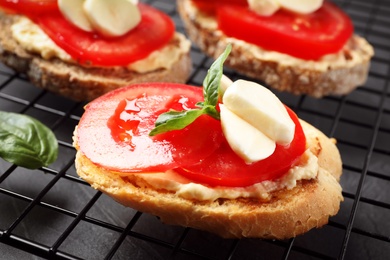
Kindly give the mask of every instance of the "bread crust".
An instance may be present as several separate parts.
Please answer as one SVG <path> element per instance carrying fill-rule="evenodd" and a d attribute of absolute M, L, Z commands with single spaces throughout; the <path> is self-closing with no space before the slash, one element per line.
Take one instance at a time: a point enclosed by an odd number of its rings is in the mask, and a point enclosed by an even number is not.
<path fill-rule="evenodd" d="M 0 12 L 0 61 L 20 73 L 26 74 L 31 82 L 36 86 L 77 101 L 87 101 L 92 100 L 114 89 L 135 83 L 148 82 L 168 82 L 185 83 L 190 75 L 192 68 L 191 58 L 189 52 L 181 55 L 170 69 L 159 69 L 145 73 L 139 73 L 130 70 L 124 67 L 112 67 L 108 68 L 98 67 L 82 67 L 76 64 L 65 62 L 57 58 L 53 58 L 48 60 L 44 59 L 39 55 L 26 51 L 17 41 L 13 39 L 10 28 L 20 17 L 15 15 L 7 15 Z M 169 44 L 176 45 L 180 44 L 177 40 L 173 39 Z"/>
<path fill-rule="evenodd" d="M 307 138 L 307 144 L 310 149 L 318 158 L 319 169 L 317 179 L 299 181 L 296 187 L 290 190 L 284 189 L 271 193 L 271 199 L 266 201 L 258 199 L 241 198 L 237 199 L 219 199 L 215 201 L 199 201 L 182 198 L 169 191 L 137 186 L 131 177 L 122 177 L 114 172 L 94 164 L 78 150 L 75 162 L 77 173 L 93 187 L 105 193 L 121 204 L 160 217 L 161 221 L 167 224 L 177 225 L 199 229 L 211 232 L 225 238 L 239 238 L 248 237 L 272 239 L 284 239 L 294 237 L 311 229 L 320 227 L 326 224 L 329 218 L 337 213 L 342 200 L 341 187 L 338 181 L 342 172 L 342 167 L 340 155 L 333 139 L 328 138 L 318 130 L 302 120 L 302 126 Z M 74 140 L 77 150 L 77 130 L 76 128 Z"/>
<path fill-rule="evenodd" d="M 349 93 L 359 86 L 366 82 L 370 64 L 370 60 L 374 53 L 373 47 L 363 38 L 354 34 L 337 56 L 323 58 L 317 61 L 307 61 L 278 53 L 264 50 L 254 45 L 227 36 L 215 26 L 210 26 L 210 22 L 216 22 L 213 17 L 202 12 L 193 5 L 190 0 L 178 0 L 177 3 L 178 10 L 190 39 L 204 52 L 211 57 L 216 58 L 220 55 L 230 42 L 232 45 L 232 51 L 225 64 L 242 74 L 262 81 L 276 90 L 289 92 L 295 94 L 306 94 L 318 98 L 329 95 L 344 95 Z M 206 26 L 199 20 L 207 19 L 209 25 Z"/>

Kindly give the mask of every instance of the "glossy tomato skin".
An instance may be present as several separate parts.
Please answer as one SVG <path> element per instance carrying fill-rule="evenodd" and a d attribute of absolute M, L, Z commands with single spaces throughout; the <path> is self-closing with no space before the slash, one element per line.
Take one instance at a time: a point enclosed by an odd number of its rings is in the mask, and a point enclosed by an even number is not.
<path fill-rule="evenodd" d="M 204 115 L 182 130 L 173 131 L 151 137 L 147 134 L 153 129 L 158 115 L 171 109 L 179 110 L 195 108 L 195 104 L 203 99 L 203 92 L 201 88 L 181 84 L 163 83 L 146 83 L 133 85 L 113 91 L 96 99 L 88 104 L 77 128 L 77 140 L 79 151 L 96 164 L 124 175 L 130 172 L 162 172 L 173 169 L 194 182 L 212 186 L 243 187 L 266 180 L 274 180 L 285 174 L 292 165 L 297 162 L 306 148 L 306 140 L 301 126 L 297 117 L 291 110 L 287 109 L 296 126 L 294 139 L 290 145 L 285 147 L 278 145 L 273 155 L 267 159 L 248 165 L 234 153 L 223 136 L 220 122 L 209 116 Z"/>
<path fill-rule="evenodd" d="M 0 0 L 0 7 L 4 9 L 9 12 L 28 15 L 29 16 L 34 16 L 54 11 L 58 9 L 58 7 L 57 0 Z"/>
<path fill-rule="evenodd" d="M 58 10 L 41 16 L 34 17 L 34 20 L 55 43 L 69 54 L 81 64 L 99 66 L 125 66 L 146 57 L 152 52 L 165 46 L 173 37 L 175 30 L 175 26 L 170 17 L 158 10 L 150 6 L 139 3 L 142 19 L 139 25 L 122 37 L 106 38 L 95 33 L 87 32 L 77 28 L 71 24 L 62 16 Z"/>
<path fill-rule="evenodd" d="M 219 29 L 227 35 L 259 46 L 267 50 L 272 50 L 306 60 L 317 60 L 327 54 L 337 53 L 345 44 L 351 36 L 353 32 L 353 25 L 350 18 L 339 8 L 328 1 L 324 1 L 323 5 L 320 9 L 313 13 L 305 15 L 298 14 L 281 9 L 271 16 L 261 16 L 250 10 L 246 4 L 237 1 L 233 4 L 220 0 L 211 1 L 207 4 L 204 0 L 198 0 L 194 2 L 198 8 L 216 16 L 218 23 Z"/>
<path fill-rule="evenodd" d="M 221 1 L 203 0 L 192 0 L 193 3 L 200 9 L 204 12 L 211 14 L 215 14 L 217 9 L 220 5 L 227 4 L 239 5 L 246 6 L 248 5 L 247 0 L 225 0 Z"/>
<path fill-rule="evenodd" d="M 293 120 L 296 126 L 294 139 L 290 145 L 286 147 L 277 144 L 275 152 L 268 158 L 252 164 L 246 164 L 241 158 L 236 155 L 225 140 L 215 152 L 197 164 L 183 166 L 179 169 L 177 169 L 178 173 L 197 183 L 202 183 L 209 186 L 244 187 L 268 180 L 274 180 L 279 178 L 284 175 L 301 156 L 306 149 L 306 140 L 305 135 L 297 117 L 293 111 L 287 109 L 290 116 Z"/>
<path fill-rule="evenodd" d="M 88 104 L 77 128 L 77 141 L 80 151 L 94 163 L 108 169 L 125 174 L 129 172 L 162 172 L 178 167 L 183 163 L 190 164 L 197 163 L 217 149 L 223 139 L 220 122 L 208 116 L 203 116 L 199 118 L 192 124 L 180 131 L 173 131 L 153 137 L 148 135 L 153 128 L 158 115 L 172 108 L 184 107 L 193 108 L 197 102 L 203 100 L 203 93 L 201 88 L 181 84 L 163 83 L 136 84 L 115 90 L 94 100 Z M 179 96 L 188 99 L 183 103 L 177 102 Z"/>
<path fill-rule="evenodd" d="M 221 6 L 218 10 L 218 21 L 219 27 L 226 35 L 247 41 L 262 47 L 262 48 L 288 54 L 295 57 L 307 60 L 316 60 L 327 54 L 336 53 L 343 47 L 352 34 L 353 30 L 353 26 L 349 17 L 332 3 L 325 1 L 322 7 L 314 13 L 306 15 L 299 15 L 281 9 L 270 17 L 260 16 L 251 11 L 247 7 L 226 5 Z"/>

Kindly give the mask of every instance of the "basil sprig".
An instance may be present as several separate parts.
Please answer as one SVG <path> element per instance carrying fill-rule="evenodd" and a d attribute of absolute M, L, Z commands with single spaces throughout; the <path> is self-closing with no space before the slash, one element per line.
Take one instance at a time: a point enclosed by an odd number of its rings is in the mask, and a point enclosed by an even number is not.
<path fill-rule="evenodd" d="M 20 114 L 0 111 L 0 157 L 7 161 L 29 169 L 36 169 L 40 167 L 48 165 L 56 160 L 58 156 L 58 142 L 53 132 L 47 127 L 39 121 L 29 116 Z"/>
<path fill-rule="evenodd" d="M 173 110 L 159 115 L 155 123 L 155 128 L 148 134 L 152 136 L 174 130 L 179 130 L 184 128 L 196 120 L 200 115 L 206 114 L 216 119 L 221 118 L 216 108 L 218 101 L 218 92 L 223 72 L 223 64 L 231 51 L 231 45 L 228 45 L 225 50 L 214 62 L 211 66 L 203 82 L 203 91 L 204 101 L 196 104 L 199 108 L 181 111 L 177 111 Z"/>

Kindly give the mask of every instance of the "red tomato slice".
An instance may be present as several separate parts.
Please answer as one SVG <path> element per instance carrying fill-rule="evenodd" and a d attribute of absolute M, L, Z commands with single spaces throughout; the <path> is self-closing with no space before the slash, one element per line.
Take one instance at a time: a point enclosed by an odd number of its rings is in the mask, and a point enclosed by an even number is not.
<path fill-rule="evenodd" d="M 353 31 L 353 26 L 349 17 L 335 5 L 325 0 L 323 6 L 314 13 L 306 15 L 301 15 L 286 11 L 281 9 L 270 17 L 260 16 L 243 6 L 236 6 L 223 4 L 217 8 L 217 16 L 219 27 L 226 35 L 243 40 L 247 42 L 255 44 L 265 49 L 272 50 L 291 55 L 302 59 L 315 60 L 320 58 L 326 54 L 335 53 L 339 51 L 350 37 Z"/>
<path fill-rule="evenodd" d="M 196 103 L 203 100 L 203 94 L 201 88 L 181 84 L 161 83 L 137 84 L 115 90 L 100 97 L 88 104 L 77 128 L 78 144 L 81 152 L 93 162 L 111 170 L 123 172 L 159 172 L 178 167 L 182 164 L 192 164 L 197 163 L 205 157 L 209 155 L 218 148 L 223 139 L 220 122 L 208 116 L 200 116 L 194 123 L 179 131 L 173 131 L 153 137 L 148 135 L 153 128 L 158 115 L 172 108 L 177 110 L 185 108 L 194 108 Z"/>
<path fill-rule="evenodd" d="M 59 10 L 35 17 L 35 22 L 38 23 L 48 36 L 60 47 L 68 53 L 81 64 L 103 66 L 125 66 L 135 61 L 145 58 L 152 52 L 165 46 L 172 38 L 175 30 L 175 26 L 171 18 L 162 12 L 150 6 L 140 3 L 139 6 L 142 16 L 142 20 L 139 25 L 124 36 L 113 38 L 105 38 L 95 33 L 89 33 L 77 28 L 71 24 L 60 14 Z"/>
<path fill-rule="evenodd" d="M 203 183 L 210 186 L 245 187 L 267 180 L 271 180 L 279 178 L 288 171 L 291 167 L 300 157 L 306 149 L 306 139 L 304 133 L 297 117 L 294 112 L 287 108 L 289 114 L 296 126 L 295 131 L 295 136 L 291 144 L 287 148 L 278 144 L 275 151 L 270 157 L 255 163 L 248 165 L 239 157 L 234 153 L 226 141 L 222 143 L 220 147 L 212 154 L 197 164 L 182 167 L 177 170 L 180 174 L 197 183 Z"/>
<path fill-rule="evenodd" d="M 18 13 L 23 14 L 30 16 L 35 16 L 41 14 L 50 12 L 54 10 L 54 11 L 58 9 L 57 0 L 0 0 L 0 7 L 10 12 Z"/>
<path fill-rule="evenodd" d="M 193 3 L 200 9 L 204 12 L 208 13 L 213 14 L 215 13 L 219 5 L 226 4 L 239 4 L 245 6 L 247 6 L 247 0 L 228 0 L 220 1 L 200 0 L 192 0 Z"/>

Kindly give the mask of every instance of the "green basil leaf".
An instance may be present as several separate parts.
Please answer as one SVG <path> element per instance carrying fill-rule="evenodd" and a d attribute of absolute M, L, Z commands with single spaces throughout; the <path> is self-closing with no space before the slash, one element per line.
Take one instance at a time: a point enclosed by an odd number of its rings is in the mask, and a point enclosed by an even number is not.
<path fill-rule="evenodd" d="M 204 103 L 208 105 L 216 106 L 218 102 L 218 91 L 223 73 L 223 65 L 226 59 L 230 53 L 232 48 L 230 44 L 226 47 L 226 48 L 224 52 L 217 58 L 211 66 L 203 82 L 203 92 L 205 101 Z"/>
<path fill-rule="evenodd" d="M 201 109 L 204 105 L 204 102 L 202 101 L 200 101 L 195 104 L 198 108 L 199 106 Z"/>
<path fill-rule="evenodd" d="M 40 167 L 48 165 L 56 160 L 58 155 L 58 142 L 53 132 L 43 124 L 37 120 L 29 116 L 25 115 L 0 111 L 0 157 L 7 161 L 29 169 L 36 169 Z"/>
<path fill-rule="evenodd" d="M 206 114 L 218 120 L 220 120 L 220 115 L 219 110 L 218 112 L 215 106 L 206 106 L 204 107 L 203 108 L 204 114 Z"/>
<path fill-rule="evenodd" d="M 148 134 L 151 136 L 174 130 L 180 130 L 184 128 L 196 120 L 200 115 L 204 114 L 204 111 L 199 109 L 192 109 L 194 110 L 178 111 L 172 111 L 165 113 L 161 114 L 158 118 L 155 124 L 156 127 Z"/>
<path fill-rule="evenodd" d="M 204 101 L 197 102 L 196 105 L 200 109 L 196 109 L 184 111 L 172 111 L 159 115 L 155 123 L 155 128 L 148 134 L 152 136 L 173 130 L 179 130 L 194 122 L 201 114 L 206 114 L 218 120 L 220 119 L 220 114 L 216 107 L 218 103 L 219 88 L 221 79 L 223 74 L 223 65 L 232 48 L 230 44 L 229 44 L 224 51 L 211 66 L 203 83 L 203 91 Z"/>

